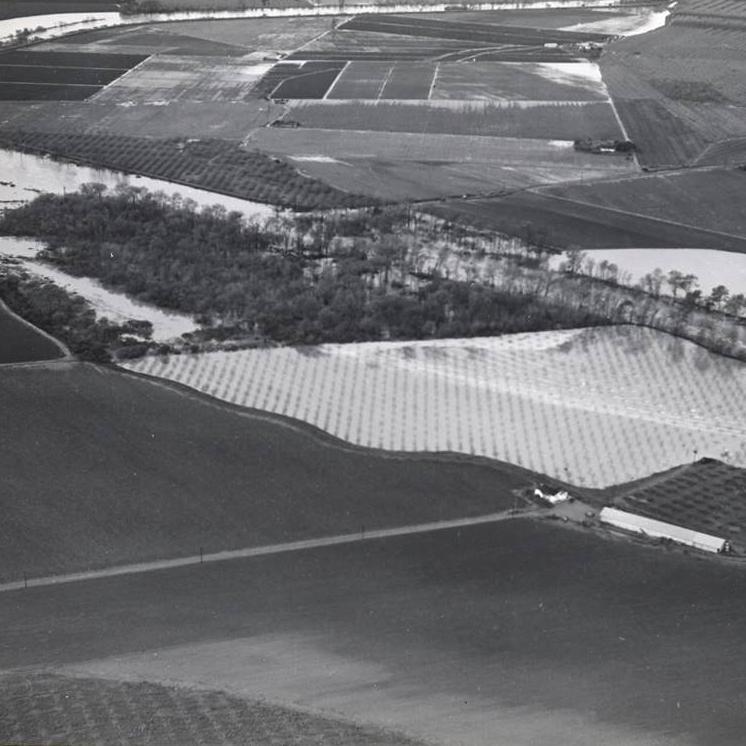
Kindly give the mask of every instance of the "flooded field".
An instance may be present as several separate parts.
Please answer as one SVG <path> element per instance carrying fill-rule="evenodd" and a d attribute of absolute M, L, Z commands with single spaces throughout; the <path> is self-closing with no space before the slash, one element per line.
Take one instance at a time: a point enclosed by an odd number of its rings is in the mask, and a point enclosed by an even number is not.
<path fill-rule="evenodd" d="M 694 454 L 716 457 L 728 450 L 736 464 L 746 465 L 746 366 L 660 332 L 634 326 L 509 335 L 500 337 L 412 342 L 349 344 L 145 358 L 125 366 L 139 372 L 173 380 L 234 404 L 268 411 L 305 421 L 338 437 L 360 445 L 394 451 L 449 451 L 486 456 L 512 463 L 580 485 L 598 487 L 629 481 L 691 460 Z"/>
<path fill-rule="evenodd" d="M 95 182 L 104 184 L 111 190 L 123 185 L 146 189 L 151 192 L 160 192 L 170 195 L 179 195 L 185 200 L 191 200 L 201 207 L 220 205 L 229 211 L 236 211 L 248 218 L 262 219 L 272 216 L 275 211 L 272 206 L 219 194 L 205 190 L 176 184 L 163 180 L 133 175 L 101 168 L 93 168 L 55 160 L 41 156 L 0 149 L 0 210 L 4 206 L 13 207 L 28 201 L 45 192 L 59 194 L 78 190 L 83 184 Z"/>

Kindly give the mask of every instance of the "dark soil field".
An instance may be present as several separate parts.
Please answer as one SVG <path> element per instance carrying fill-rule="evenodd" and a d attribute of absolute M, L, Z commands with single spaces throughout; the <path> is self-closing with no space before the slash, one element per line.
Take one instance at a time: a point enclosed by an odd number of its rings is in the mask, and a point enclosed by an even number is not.
<path fill-rule="evenodd" d="M 100 86 L 73 85 L 41 84 L 8 83 L 2 82 L 0 86 L 0 101 L 27 101 L 31 102 L 54 101 L 82 101 L 93 95 L 100 90 Z"/>
<path fill-rule="evenodd" d="M 56 359 L 64 356 L 62 349 L 46 336 L 32 327 L 26 324 L 8 310 L 0 299 L 0 365 L 11 363 L 30 362 Z"/>
<path fill-rule="evenodd" d="M 289 97 L 288 92 L 299 98 L 322 98 L 337 76 L 345 66 L 345 62 L 325 61 L 297 62 L 283 62 L 273 66 L 257 83 L 250 94 L 252 98 L 260 98 L 270 96 L 277 98 Z"/>
<path fill-rule="evenodd" d="M 0 20 L 20 17 L 58 13 L 103 12 L 116 12 L 118 8 L 118 3 L 108 0 L 4 0 L 0 6 Z"/>
<path fill-rule="evenodd" d="M 86 99 L 145 59 L 141 56 L 53 52 L 34 52 L 19 50 L 0 54 L 0 100 L 40 101 L 55 100 L 81 100 Z"/>
<path fill-rule="evenodd" d="M 1 580 L 65 572 L 144 560 L 214 551 L 382 527 L 494 512 L 515 504 L 511 489 L 527 482 L 526 472 L 512 467 L 436 462 L 425 457 L 400 459 L 359 449 L 332 447 L 309 436 L 307 429 L 283 426 L 263 417 L 255 419 L 208 400 L 112 370 L 70 363 L 54 369 L 0 369 L 0 409 L 4 417 L 0 434 Z"/>
<path fill-rule="evenodd" d="M 741 746 L 746 725 L 746 659 L 740 654 L 746 644 L 746 575 L 743 568 L 602 538 L 574 529 L 524 520 L 203 566 L 5 593 L 0 596 L 0 667 L 77 665 L 78 670 L 129 678 L 185 680 L 238 690 L 249 696 L 262 689 L 269 701 L 290 699 L 304 707 L 326 708 L 446 743 L 596 746 L 601 743 L 643 746 Z M 46 699 L 38 709 L 55 706 Z"/>
<path fill-rule="evenodd" d="M 742 252 L 746 252 L 746 238 L 732 237 L 698 228 L 588 204 L 553 198 L 548 195 L 522 191 L 502 198 L 466 201 L 460 200 L 440 205 L 428 206 L 428 211 L 445 218 L 459 220 L 471 225 L 517 235 L 528 225 L 545 234 L 550 245 L 562 248 L 704 248 Z"/>
<path fill-rule="evenodd" d="M 333 84 L 343 67 L 342 63 L 336 63 L 332 61 L 316 64 L 324 69 L 307 71 L 314 63 L 309 63 L 302 68 L 298 74 L 285 79 L 268 94 L 273 98 L 278 99 L 286 98 L 303 99 L 322 99 L 332 84 Z"/>

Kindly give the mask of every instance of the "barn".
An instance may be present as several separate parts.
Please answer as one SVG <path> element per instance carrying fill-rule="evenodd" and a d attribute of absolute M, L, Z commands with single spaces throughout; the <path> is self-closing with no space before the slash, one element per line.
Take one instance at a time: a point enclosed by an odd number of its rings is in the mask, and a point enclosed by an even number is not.
<path fill-rule="evenodd" d="M 601 522 L 624 530 L 651 537 L 669 539 L 673 541 L 705 551 L 716 553 L 727 551 L 728 543 L 726 539 L 696 531 L 672 524 L 609 507 L 604 507 L 598 515 Z"/>

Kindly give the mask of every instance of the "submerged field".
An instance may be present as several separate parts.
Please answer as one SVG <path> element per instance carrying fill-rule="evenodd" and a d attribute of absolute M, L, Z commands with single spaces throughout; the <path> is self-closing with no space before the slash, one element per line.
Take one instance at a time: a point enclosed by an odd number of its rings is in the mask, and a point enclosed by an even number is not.
<path fill-rule="evenodd" d="M 695 450 L 701 455 L 717 455 L 728 449 L 735 463 L 744 464 L 746 368 L 742 363 L 718 357 L 693 344 L 647 329 L 619 327 L 505 336 L 494 338 L 405 343 L 375 343 L 148 358 L 126 365 L 133 370 L 173 380 L 238 405 L 270 411 L 305 421 L 352 443 L 396 451 L 450 451 L 492 457 L 581 485 L 598 487 L 628 481 L 688 461 Z"/>

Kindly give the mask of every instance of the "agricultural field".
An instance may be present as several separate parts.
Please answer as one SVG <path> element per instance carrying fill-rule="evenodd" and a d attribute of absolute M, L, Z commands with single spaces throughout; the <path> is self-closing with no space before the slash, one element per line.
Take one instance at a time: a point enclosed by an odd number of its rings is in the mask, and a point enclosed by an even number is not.
<path fill-rule="evenodd" d="M 394 451 L 455 452 L 492 457 L 583 486 L 598 487 L 628 481 L 688 460 L 695 448 L 704 456 L 730 450 L 735 463 L 746 464 L 746 370 L 741 363 L 719 357 L 691 344 L 648 329 L 617 328 L 509 335 L 498 338 L 325 346 L 309 349 L 280 349 L 149 358 L 126 364 L 127 369 L 171 380 L 236 405 L 271 412 L 304 421 L 354 444 Z"/>
<path fill-rule="evenodd" d="M 302 209 L 329 208 L 370 204 L 372 200 L 341 192 L 318 181 L 300 174 L 291 166 L 256 151 L 240 148 L 235 143 L 219 140 L 155 140 L 143 138 L 100 135 L 52 134 L 38 132 L 26 133 L 12 130 L 6 132 L 0 131 L 0 146 L 35 152 L 48 152 L 78 163 L 87 163 L 133 173 L 138 173 L 245 199 L 284 205 Z"/>
<path fill-rule="evenodd" d="M 598 137 L 612 138 L 620 136 L 619 125 L 607 103 L 597 102 L 554 102 L 550 104 L 532 103 L 528 105 L 511 102 L 503 104 L 477 101 L 455 107 L 433 102 L 425 108 L 405 102 L 370 101 L 369 103 L 341 101 L 331 106 L 328 99 L 322 103 L 311 101 L 295 103 L 287 116 L 288 120 L 298 121 L 303 128 L 391 132 L 420 132 L 424 134 L 444 134 L 541 139 L 573 140 L 591 133 Z"/>
<path fill-rule="evenodd" d="M 145 728 L 195 722 L 206 700 L 214 704 L 211 721 L 198 721 L 209 742 L 210 725 L 220 725 L 232 709 L 243 718 L 236 698 L 346 718 L 431 743 L 468 743 L 474 746 L 623 743 L 632 746 L 739 746 L 746 726 L 741 689 L 733 684 L 744 677 L 746 577 L 741 568 L 603 538 L 556 524 L 520 520 L 3 594 L 0 599 L 0 624 L 6 645 L 0 650 L 0 669 L 21 669 L 41 696 L 46 682 L 34 679 L 34 666 L 47 668 L 46 675 L 77 676 L 84 680 L 70 685 L 71 700 L 55 700 L 55 681 L 46 684 L 51 697 L 35 697 L 36 723 L 59 722 L 55 715 L 63 706 L 72 722 L 79 722 L 79 708 L 105 723 L 110 712 L 125 732 L 141 702 L 145 714 L 161 703 L 161 716 Z M 355 743 L 355 731 L 331 731 L 323 743 Z M 179 731 L 165 743 L 193 743 L 190 730 Z M 299 713 L 296 725 L 309 727 L 308 739 L 320 724 Z M 16 677 L 5 679 L 4 693 L 19 692 Z M 292 743 L 289 731 L 276 731 L 277 742 Z M 174 704 L 184 704 L 180 719 L 171 720 Z M 173 688 L 177 680 L 192 692 L 183 694 Z"/>
<path fill-rule="evenodd" d="M 257 82 L 268 70 L 268 64 L 247 64 L 243 61 L 231 58 L 159 56 L 150 58 L 129 75 L 99 92 L 92 101 L 99 104 L 157 104 L 161 102 L 189 101 L 207 103 L 232 103 L 244 101 Z"/>
<path fill-rule="evenodd" d="M 390 33 L 399 35 L 426 38 L 449 39 L 468 42 L 472 47 L 478 45 L 485 46 L 514 45 L 522 47 L 541 47 L 545 44 L 566 44 L 588 41 L 603 42 L 609 37 L 599 34 L 577 33 L 553 29 L 512 26 L 503 27 L 492 24 L 485 25 L 479 22 L 457 21 L 445 16 L 437 19 L 424 17 L 419 15 L 360 15 L 344 22 L 339 26 L 343 30 L 355 30 Z"/>
<path fill-rule="evenodd" d="M 60 344 L 22 320 L 10 311 L 0 299 L 0 365 L 15 363 L 31 362 L 58 359 L 66 355 Z"/>
<path fill-rule="evenodd" d="M 343 720 L 300 712 L 294 709 L 233 696 L 221 691 L 198 690 L 140 682 L 130 682 L 37 672 L 0 675 L 0 700 L 4 705 L 0 720 L 0 741 L 18 743 L 64 742 L 69 743 L 113 743 L 125 738 L 128 744 L 157 744 L 161 746 L 183 746 L 187 743 L 208 743 L 215 746 L 243 743 L 303 743 L 312 746 L 335 744 L 339 746 L 425 746 L 412 739 L 380 729 L 361 727 Z"/>
<path fill-rule="evenodd" d="M 746 236 L 746 211 L 744 207 L 744 195 L 746 191 L 746 171 L 738 169 L 730 170 L 685 171 L 668 174 L 663 173 L 627 180 L 618 180 L 590 185 L 564 185 L 547 189 L 544 193 L 559 196 L 581 203 L 587 203 L 636 215 L 643 215 L 665 221 L 684 223 L 695 229 L 703 229 L 736 236 Z"/>
<path fill-rule="evenodd" d="M 201 546 L 206 553 L 351 532 L 487 514 L 515 506 L 514 489 L 527 486 L 534 476 L 514 467 L 493 463 L 468 463 L 468 459 L 437 460 L 418 456 L 398 459 L 354 449 L 300 424 L 246 413 L 189 392 L 106 368 L 60 361 L 54 367 L 0 368 L 0 408 L 4 414 L 0 438 L 0 457 L 3 559 L 0 582 L 69 572 L 199 553 Z"/>
<path fill-rule="evenodd" d="M 600 60 L 601 70 L 620 116 L 634 141 L 638 144 L 641 164 L 654 168 L 696 164 L 702 153 L 713 144 L 743 135 L 743 114 L 740 110 L 746 103 L 746 62 L 745 25 L 740 3 L 724 2 L 715 10 L 708 10 L 708 3 L 693 0 L 677 4 L 666 27 L 642 36 L 628 38 L 610 45 Z"/>
<path fill-rule="evenodd" d="M 398 133 L 395 137 L 384 131 L 263 128 L 255 131 L 245 142 L 243 146 L 289 158 L 304 174 L 333 185 L 340 190 L 385 199 L 429 199 L 454 195 L 496 193 L 525 186 L 604 176 L 631 174 L 634 170 L 634 163 L 622 157 L 603 158 L 574 150 L 571 141 L 435 134 Z"/>
<path fill-rule="evenodd" d="M 78 100 L 88 98 L 126 73 L 145 59 L 141 56 L 129 55 L 50 52 L 32 52 L 18 50 L 0 53 L 0 100 L 30 101 L 59 100 Z"/>
<path fill-rule="evenodd" d="M 520 235 L 527 225 L 544 234 L 549 245 L 559 248 L 602 249 L 643 248 L 693 248 L 740 252 L 746 252 L 746 237 L 688 225 L 679 221 L 670 221 L 541 193 L 525 191 L 491 199 L 450 200 L 444 204 L 428 206 L 428 211 L 440 217 L 461 222 L 486 230 L 494 230 L 513 235 Z"/>
<path fill-rule="evenodd" d="M 746 471 L 714 459 L 705 459 L 679 467 L 664 475 L 657 475 L 630 490 L 626 490 L 614 500 L 614 505 L 622 509 L 652 518 L 665 521 L 729 539 L 737 550 L 746 549 Z"/>

